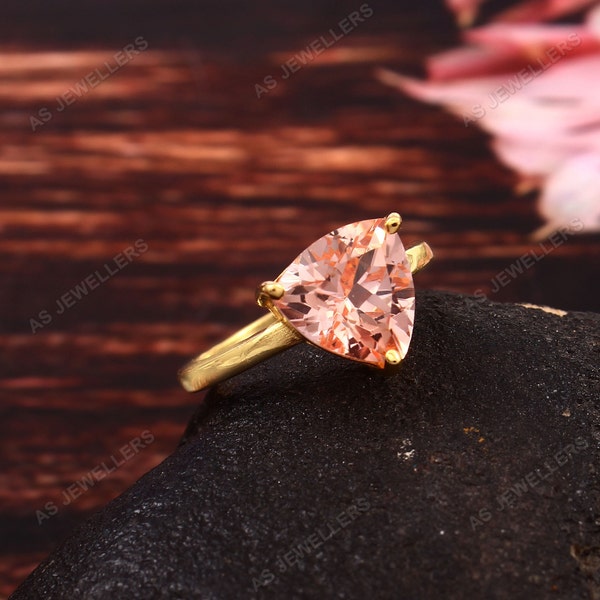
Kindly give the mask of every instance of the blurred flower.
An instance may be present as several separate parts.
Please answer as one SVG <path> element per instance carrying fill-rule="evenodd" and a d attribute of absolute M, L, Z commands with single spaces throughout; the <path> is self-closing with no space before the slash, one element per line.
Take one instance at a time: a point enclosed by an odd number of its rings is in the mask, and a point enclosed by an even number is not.
<path fill-rule="evenodd" d="M 553 20 L 569 13 L 586 8 L 596 3 L 597 0 L 528 0 L 508 9 L 495 17 L 495 21 L 508 22 L 536 22 Z M 445 0 L 446 6 L 455 14 L 458 24 L 462 27 L 468 27 L 472 25 L 477 15 L 480 6 L 486 0 Z"/>
<path fill-rule="evenodd" d="M 431 57 L 427 62 L 429 81 L 421 81 L 383 70 L 379 75 L 383 81 L 422 101 L 441 105 L 461 118 L 466 126 L 476 123 L 493 136 L 492 147 L 500 160 L 520 174 L 521 181 L 518 187 L 522 192 L 541 186 L 539 209 L 548 224 L 537 233 L 546 234 L 579 219 L 583 224 L 582 231 L 600 231 L 600 5 L 590 11 L 583 25 L 495 24 L 466 32 L 464 38 L 469 45 Z M 555 7 L 567 4 L 563 1 L 541 3 Z"/>
<path fill-rule="evenodd" d="M 496 21 L 511 22 L 532 22 L 549 21 L 561 17 L 566 14 L 587 8 L 597 2 L 597 0 L 529 0 L 518 4 L 512 8 L 506 10 L 496 17 Z"/>

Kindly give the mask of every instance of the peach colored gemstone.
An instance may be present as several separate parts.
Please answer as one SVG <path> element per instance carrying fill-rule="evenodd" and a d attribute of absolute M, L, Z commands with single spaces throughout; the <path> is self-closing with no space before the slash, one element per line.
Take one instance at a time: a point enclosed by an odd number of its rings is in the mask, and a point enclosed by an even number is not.
<path fill-rule="evenodd" d="M 302 252 L 276 280 L 284 287 L 285 293 L 281 299 L 274 301 L 274 305 L 307 340 L 329 351 L 353 359 L 383 367 L 385 363 L 385 352 L 391 349 L 397 350 L 402 358 L 406 355 L 412 334 L 415 302 L 413 281 L 408 258 L 398 234 L 387 234 L 384 227 L 385 219 L 373 219 L 346 225 L 322 237 Z"/>

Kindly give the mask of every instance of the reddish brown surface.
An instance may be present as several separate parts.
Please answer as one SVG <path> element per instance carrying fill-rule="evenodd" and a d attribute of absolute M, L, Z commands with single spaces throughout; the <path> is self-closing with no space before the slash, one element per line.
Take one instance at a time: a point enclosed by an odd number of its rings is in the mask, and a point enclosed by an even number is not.
<path fill-rule="evenodd" d="M 185 359 L 260 313 L 253 303 L 255 283 L 273 277 L 304 247 L 334 226 L 399 210 L 404 218 L 403 237 L 407 246 L 426 238 L 436 253 L 435 261 L 417 277 L 417 285 L 468 292 L 491 289 L 490 279 L 521 255 L 537 247 L 526 235 L 539 225 L 533 197 L 517 197 L 512 193 L 513 176 L 495 163 L 482 134 L 434 108 L 413 103 L 377 82 L 373 74 L 378 65 L 416 73 L 424 56 L 453 42 L 453 23 L 435 2 L 402 6 L 392 0 L 372 3 L 374 17 L 259 100 L 253 86 L 354 9 L 356 5 L 335 3 L 296 4 L 263 2 L 255 5 L 206 3 L 97 3 L 40 3 L 36 10 L 8 1 L 1 26 L 3 53 L 0 69 L 1 290 L 1 378 L 0 595 L 5 595 L 80 521 L 111 499 L 171 452 L 200 396 L 186 395 L 176 384 L 176 370 Z M 599 309 L 591 256 L 600 254 L 599 238 L 573 238 L 493 297 L 499 300 L 526 300 L 568 308 Z M 139 36 L 146 38 L 150 48 L 33 133 L 29 118 L 43 107 L 55 107 L 55 98 Z M 56 300 L 99 269 L 139 238 L 147 242 L 148 250 L 64 313 L 56 315 Z M 156 440 L 68 505 L 61 505 L 64 491 L 147 429 Z M 32 335 L 30 321 L 46 309 L 53 321 Z M 39 523 L 36 514 L 48 502 L 56 503 L 59 513 Z"/>

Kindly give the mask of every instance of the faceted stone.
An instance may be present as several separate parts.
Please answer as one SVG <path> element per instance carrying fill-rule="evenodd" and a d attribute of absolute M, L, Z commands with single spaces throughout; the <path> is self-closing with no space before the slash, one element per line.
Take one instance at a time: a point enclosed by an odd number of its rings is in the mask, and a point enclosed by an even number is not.
<path fill-rule="evenodd" d="M 285 294 L 273 304 L 297 331 L 310 342 L 326 350 L 349 358 L 383 367 L 385 363 L 385 355 L 388 350 L 397 350 L 402 358 L 406 355 L 412 334 L 415 302 L 413 280 L 408 259 L 398 233 L 388 234 L 385 229 L 385 219 L 373 219 L 346 225 L 322 237 L 302 252 L 276 280 L 285 288 Z"/>

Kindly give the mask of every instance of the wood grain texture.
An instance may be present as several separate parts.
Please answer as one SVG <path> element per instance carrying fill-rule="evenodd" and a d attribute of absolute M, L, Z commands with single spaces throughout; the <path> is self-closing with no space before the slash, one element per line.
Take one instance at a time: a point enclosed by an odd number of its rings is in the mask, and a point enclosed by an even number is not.
<path fill-rule="evenodd" d="M 0 347 L 2 370 L 0 384 L 0 596 L 7 594 L 74 525 L 115 496 L 172 451 L 201 396 L 189 396 L 178 388 L 175 372 L 187 359 L 262 313 L 253 303 L 256 283 L 274 277 L 310 242 L 336 226 L 398 210 L 404 218 L 403 239 L 407 247 L 426 239 L 435 251 L 435 259 L 417 278 L 419 287 L 490 293 L 495 275 L 538 245 L 528 235 L 540 225 L 533 197 L 513 194 L 514 177 L 493 158 L 481 133 L 432 107 L 420 105 L 381 85 L 373 75 L 378 66 L 418 74 L 424 57 L 457 41 L 453 23 L 437 2 L 372 1 L 373 17 L 258 100 L 254 84 L 281 71 L 281 64 L 333 27 L 358 5 L 348 2 L 228 2 L 99 2 L 30 2 L 28 6 L 8 0 L 0 26 L 2 59 L 0 66 L 0 276 Z M 574 237 L 491 297 L 503 301 L 527 301 L 570 309 L 598 309 L 598 237 Z M 57 98 L 141 35 L 149 47 L 59 113 Z M 70 503 L 61 505 L 66 490 L 116 454 L 146 430 L 155 440 Z M 149 247 L 92 290 L 91 283 L 111 270 L 137 239 Z M 47 107 L 51 120 L 32 131 L 30 118 Z M 58 507 L 57 513 L 39 524 L 37 514 L 49 501 Z M 52 320 L 32 333 L 31 318 L 38 320 L 45 310 Z M 63 295 L 81 295 L 72 307 L 60 312 Z"/>

